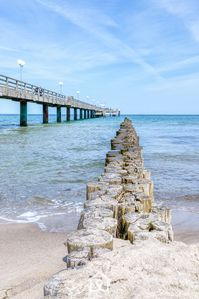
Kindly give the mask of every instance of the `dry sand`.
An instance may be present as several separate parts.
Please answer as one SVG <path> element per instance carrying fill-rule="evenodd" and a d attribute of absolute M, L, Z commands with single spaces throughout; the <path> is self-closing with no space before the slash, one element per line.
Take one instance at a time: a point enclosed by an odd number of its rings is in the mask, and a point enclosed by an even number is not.
<path fill-rule="evenodd" d="M 66 238 L 65 234 L 42 232 L 36 225 L 28 224 L 4 224 L 0 226 L 0 299 L 5 299 L 9 298 L 18 299 L 38 299 L 43 298 L 43 286 L 46 280 L 53 274 L 62 269 L 64 269 L 65 265 L 62 259 L 66 254 L 66 250 L 64 245 L 62 245 Z"/>
<path fill-rule="evenodd" d="M 0 299 L 6 299 L 10 298 L 17 299 L 43 299 L 43 287 L 45 282 L 54 274 L 65 268 L 65 263 L 61 260 L 66 254 L 66 250 L 63 244 L 66 239 L 66 235 L 62 233 L 54 233 L 42 232 L 36 225 L 28 224 L 2 224 L 0 227 Z M 188 243 L 194 243 L 198 241 L 198 231 L 197 233 L 189 231 L 185 234 L 179 231 L 177 234 L 177 239 L 186 241 L 187 235 L 189 233 Z M 173 249 L 175 252 L 175 245 Z M 179 250 L 182 247 L 178 247 Z"/>
<path fill-rule="evenodd" d="M 114 249 L 100 257 L 93 260 L 83 267 L 62 271 L 52 277 L 45 288 L 46 294 L 46 299 L 72 299 L 70 298 L 79 299 L 134 299 L 199 299 L 199 245 L 187 245 L 181 242 L 172 242 L 168 244 L 162 243 L 157 240 L 153 240 L 141 241 L 134 245 L 127 241 L 116 239 L 114 241 Z"/>

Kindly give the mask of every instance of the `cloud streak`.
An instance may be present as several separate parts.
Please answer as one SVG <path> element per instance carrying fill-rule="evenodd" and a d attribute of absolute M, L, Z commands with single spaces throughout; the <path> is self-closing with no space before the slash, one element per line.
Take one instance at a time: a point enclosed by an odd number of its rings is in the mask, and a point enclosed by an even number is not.
<path fill-rule="evenodd" d="M 37 0 L 41 4 L 45 6 L 49 9 L 62 16 L 67 20 L 89 33 L 93 36 L 102 42 L 108 47 L 115 52 L 117 50 L 118 59 L 123 58 L 127 59 L 143 68 L 143 70 L 154 76 L 157 79 L 163 79 L 153 66 L 146 62 L 141 55 L 112 33 L 107 29 L 112 28 L 118 28 L 118 24 L 111 18 L 98 11 L 95 9 L 85 9 L 82 7 L 75 6 L 71 6 L 67 4 L 57 4 L 57 1 Z"/>
<path fill-rule="evenodd" d="M 180 1 L 176 0 L 154 0 L 155 3 L 159 6 L 164 9 L 168 12 L 177 17 L 182 21 L 184 25 L 188 30 L 191 34 L 193 38 L 196 42 L 199 42 L 199 22 L 198 17 L 199 5 L 198 1 L 192 0 L 187 1 L 183 0 Z"/>

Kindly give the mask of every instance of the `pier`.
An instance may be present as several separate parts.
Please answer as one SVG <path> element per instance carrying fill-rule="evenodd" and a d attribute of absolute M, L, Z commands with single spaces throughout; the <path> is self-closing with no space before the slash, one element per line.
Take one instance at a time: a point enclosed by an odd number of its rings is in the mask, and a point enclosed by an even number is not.
<path fill-rule="evenodd" d="M 98 117 L 109 116 L 107 115 L 115 116 L 120 115 L 120 111 L 117 109 L 108 108 L 104 108 L 81 101 L 76 99 L 72 96 L 66 96 L 62 94 L 25 82 L 12 78 L 0 74 L 0 98 L 19 102 L 20 106 L 20 126 L 27 126 L 27 120 L 28 110 L 27 104 L 30 102 L 42 105 L 43 107 L 43 123 L 46 124 L 48 123 L 48 107 L 56 107 L 57 117 L 57 123 L 62 123 L 62 108 L 66 109 L 66 117 L 65 121 L 71 121 L 71 109 L 75 110 L 74 111 L 74 120 L 82 119 L 86 119 Z"/>

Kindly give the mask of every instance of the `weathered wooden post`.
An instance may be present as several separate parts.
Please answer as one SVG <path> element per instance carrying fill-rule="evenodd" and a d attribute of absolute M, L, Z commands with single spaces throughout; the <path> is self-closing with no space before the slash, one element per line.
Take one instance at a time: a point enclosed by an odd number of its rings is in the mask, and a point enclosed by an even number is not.
<path fill-rule="evenodd" d="M 48 123 L 48 105 L 47 104 L 43 104 L 43 123 L 46 124 Z"/>
<path fill-rule="evenodd" d="M 57 123 L 61 123 L 61 106 L 57 106 Z"/>
<path fill-rule="evenodd" d="M 83 109 L 80 109 L 80 119 L 84 118 L 83 117 Z"/>
<path fill-rule="evenodd" d="M 84 119 L 88 118 L 87 117 L 86 109 L 84 109 Z"/>
<path fill-rule="evenodd" d="M 74 108 L 74 120 L 77 120 L 77 108 Z"/>
<path fill-rule="evenodd" d="M 66 121 L 70 121 L 70 107 L 67 107 L 66 110 Z"/>
<path fill-rule="evenodd" d="M 21 102 L 20 100 L 20 126 L 27 126 L 27 101 L 22 100 Z"/>

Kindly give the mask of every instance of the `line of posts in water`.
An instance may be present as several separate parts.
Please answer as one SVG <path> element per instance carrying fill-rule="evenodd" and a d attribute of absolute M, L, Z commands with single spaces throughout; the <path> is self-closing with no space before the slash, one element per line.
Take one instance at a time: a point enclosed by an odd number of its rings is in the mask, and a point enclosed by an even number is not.
<path fill-rule="evenodd" d="M 94 110 L 85 109 L 81 108 L 71 107 L 66 106 L 65 109 L 66 107 L 66 117 L 65 121 L 70 121 L 71 119 L 71 109 L 74 109 L 74 120 L 76 120 L 80 119 L 80 120 L 84 119 L 95 118 L 96 116 L 96 111 Z M 20 101 L 20 126 L 27 126 L 27 114 L 28 116 L 27 109 L 27 101 Z M 43 104 L 43 124 L 47 124 L 49 120 L 49 114 L 48 112 L 49 104 Z M 57 118 L 56 117 L 57 123 L 61 123 L 62 121 L 62 113 L 61 108 L 63 108 L 62 106 L 56 106 L 56 110 Z M 78 111 L 79 109 L 79 113 L 78 115 Z M 79 119 L 78 117 L 79 114 Z"/>

